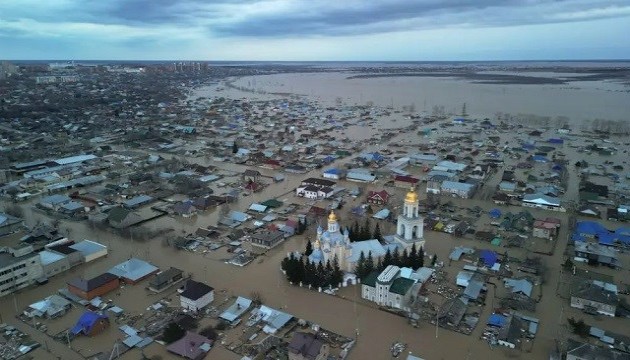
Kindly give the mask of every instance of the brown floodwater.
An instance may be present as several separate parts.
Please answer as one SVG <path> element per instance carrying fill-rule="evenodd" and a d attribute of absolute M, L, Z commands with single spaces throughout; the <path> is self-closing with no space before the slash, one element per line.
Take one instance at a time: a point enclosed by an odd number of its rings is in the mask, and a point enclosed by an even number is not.
<path fill-rule="evenodd" d="M 313 321 L 334 332 L 351 337 L 358 335 L 358 341 L 350 355 L 350 359 L 390 359 L 389 347 L 394 340 L 409 343 L 409 351 L 427 359 L 476 359 L 501 358 L 544 359 L 559 336 L 565 332 L 563 316 L 585 317 L 568 308 L 568 303 L 555 295 L 562 258 L 560 249 L 554 257 L 543 257 L 550 275 L 541 289 L 543 296 L 534 315 L 542 320 L 531 354 L 502 348 L 491 349 L 485 341 L 479 339 L 484 321 L 493 309 L 487 305 L 482 309 L 480 323 L 472 335 L 467 336 L 421 323 L 418 329 L 408 326 L 405 319 L 376 309 L 371 304 L 360 299 L 358 287 L 345 288 L 335 297 L 288 285 L 279 270 L 280 261 L 289 251 L 302 250 L 314 231 L 312 226 L 304 236 L 294 237 L 243 268 L 229 265 L 223 261 L 228 255 L 224 250 L 203 254 L 176 250 L 164 245 L 163 236 L 145 241 L 124 238 L 90 227 L 87 223 L 63 221 L 61 227 L 68 230 L 68 236 L 73 240 L 90 239 L 109 245 L 109 256 L 52 278 L 48 284 L 27 289 L 15 295 L 0 299 L 0 311 L 5 322 L 15 323 L 12 317 L 27 306 L 65 286 L 65 282 L 76 276 L 92 277 L 133 256 L 145 259 L 164 269 L 174 265 L 231 296 L 249 296 L 253 292 L 260 293 L 265 304 L 289 312 L 297 317 Z M 53 353 L 68 359 L 79 358 L 77 351 L 84 355 L 111 351 L 116 340 L 123 334 L 113 326 L 95 339 L 76 339 L 70 349 L 19 324 L 39 341 L 47 344 Z M 232 208 L 244 211 L 251 203 L 273 198 L 303 204 L 304 200 L 293 195 L 293 189 L 306 177 L 319 175 L 319 169 L 306 174 L 287 174 L 284 182 L 272 184 L 263 191 L 240 199 Z M 216 225 L 220 211 L 216 209 L 189 218 L 163 217 L 144 225 L 153 230 L 174 229 L 169 234 L 183 235 L 209 225 Z M 105 296 L 128 312 L 137 314 L 147 312 L 147 307 L 165 295 L 148 295 L 142 283 Z M 491 246 L 474 240 L 458 239 L 446 234 L 426 231 L 426 252 L 445 260 L 453 246 L 463 245 L 487 248 Z M 402 134 L 391 140 L 414 152 L 421 143 L 440 142 L 440 137 L 449 135 L 448 131 L 441 130 L 428 137 L 420 137 L 415 134 Z M 275 81 L 307 78 L 310 83 L 323 85 L 346 80 L 338 74 L 319 74 L 319 80 L 308 74 L 280 75 Z M 49 333 L 55 333 L 71 327 L 82 312 L 75 308 L 69 315 L 49 322 Z M 567 240 L 567 215 L 531 209 L 535 217 L 558 216 L 563 220 L 563 228 L 557 248 L 563 249 Z M 231 174 L 240 173 L 249 167 L 225 163 L 216 163 L 203 158 L 191 158 L 195 162 L 214 165 Z M 602 157 L 594 154 L 578 153 L 566 144 L 561 150 L 571 159 L 584 159 L 592 163 L 602 162 Z M 453 199 L 454 204 L 467 207 L 478 205 L 487 210 L 496 206 L 487 201 Z M 237 359 L 241 358 L 218 345 L 208 356 L 215 359 Z M 44 215 L 30 211 L 29 204 L 24 204 L 27 225 L 33 226 L 36 222 L 49 220 Z M 577 173 L 571 168 L 571 179 L 565 197 L 570 200 L 577 196 Z M 604 319 L 597 322 L 602 327 L 623 332 L 623 323 L 618 319 Z M 353 127 L 345 131 L 356 133 L 358 138 L 367 138 L 379 128 L 369 127 Z M 155 344 L 145 349 L 145 354 L 171 358 L 161 345 Z M 384 91 L 380 86 L 361 86 L 364 101 L 373 100 L 367 95 Z M 409 125 L 401 116 L 398 121 L 380 125 L 389 129 Z M 526 136 L 510 133 L 500 133 L 501 140 L 513 143 L 516 138 Z M 453 263 L 445 269 L 451 278 L 461 269 L 461 264 Z M 623 163 L 628 156 L 621 151 L 608 159 L 616 163 Z M 342 225 L 352 225 L 351 215 L 341 211 Z M 394 89 L 395 101 L 404 106 L 408 100 Z M 140 358 L 139 351 L 133 350 L 123 356 L 126 360 Z M 364 190 L 382 190 L 383 181 L 379 180 Z M 398 202 L 404 195 L 405 189 L 394 190 Z M 257 168 L 263 175 L 272 176 L 276 171 Z M 354 81 L 390 81 L 396 79 L 355 79 Z M 383 226 L 384 234 L 393 232 L 392 224 Z M 34 357 L 45 358 L 46 351 L 38 350 Z M 500 178 L 496 175 L 488 182 L 494 187 Z M 503 211 L 520 211 L 518 207 L 501 207 Z M 394 88 L 412 86 L 394 81 Z M 613 139 L 619 148 L 625 139 Z M 353 91 L 346 94 L 356 100 L 357 94 Z M 411 78 L 406 80 L 415 82 L 428 79 Z M 620 282 L 624 277 L 611 271 Z M 583 145 L 583 139 L 575 139 L 574 143 Z M 373 151 L 387 144 L 368 148 Z M 265 79 L 258 79 L 257 85 L 264 84 Z M 270 99 L 273 95 L 256 95 Z M 330 166 L 341 165 L 342 159 Z M 380 99 L 383 105 L 388 105 L 387 100 Z M 479 221 L 490 222 L 487 216 Z M 554 94 L 565 90 L 555 88 Z M 354 184 L 342 182 L 347 188 Z M 473 109 L 475 102 L 467 101 Z M 351 205 L 362 200 L 351 201 Z"/>

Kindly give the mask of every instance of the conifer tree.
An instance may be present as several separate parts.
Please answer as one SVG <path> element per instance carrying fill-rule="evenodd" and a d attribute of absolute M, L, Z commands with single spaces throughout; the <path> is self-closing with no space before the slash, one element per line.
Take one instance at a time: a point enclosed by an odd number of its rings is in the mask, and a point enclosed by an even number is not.
<path fill-rule="evenodd" d="M 350 241 L 353 242 L 358 241 L 360 234 L 360 227 L 358 221 L 356 219 L 350 232 Z"/>
<path fill-rule="evenodd" d="M 425 255 L 423 247 L 420 247 L 419 252 L 418 250 L 417 268 L 423 267 L 424 265 L 424 255 Z"/>
<path fill-rule="evenodd" d="M 309 240 L 307 243 L 304 255 L 308 257 L 309 256 L 312 254 L 313 250 L 313 246 L 311 241 Z"/>
<path fill-rule="evenodd" d="M 315 272 L 314 280 L 315 282 L 314 286 L 317 288 L 322 287 L 324 287 L 325 283 L 325 270 L 324 265 L 320 261 L 317 265 Z"/>
<path fill-rule="evenodd" d="M 409 265 L 413 270 L 417 270 L 418 260 L 418 254 L 417 249 L 415 243 L 414 243 L 411 248 L 411 249 L 409 253 Z"/>
<path fill-rule="evenodd" d="M 371 250 L 369 251 L 366 259 L 364 271 L 364 277 L 367 276 L 372 273 L 375 269 L 374 259 L 373 259 Z"/>
<path fill-rule="evenodd" d="M 376 270 L 379 274 L 380 273 L 384 270 L 383 262 L 381 258 L 379 258 L 376 265 Z"/>
<path fill-rule="evenodd" d="M 435 253 L 432 258 L 431 266 L 434 267 L 435 267 L 437 260 L 437 256 Z"/>
<path fill-rule="evenodd" d="M 383 258 L 382 265 L 383 269 L 387 267 L 388 266 L 393 264 L 393 258 L 390 250 L 389 247 L 386 251 L 386 253 Z"/>
<path fill-rule="evenodd" d="M 340 268 L 337 256 L 335 256 L 333 260 L 333 270 L 332 283 L 333 287 L 336 287 L 340 285 L 343 281 L 343 272 Z"/>
<path fill-rule="evenodd" d="M 392 255 L 392 265 L 399 266 L 400 268 L 401 264 L 400 259 L 400 255 L 398 251 L 398 249 L 397 247 L 394 251 L 394 252 Z"/>
<path fill-rule="evenodd" d="M 409 255 L 406 248 L 403 251 L 400 261 L 401 267 L 411 267 L 410 263 L 409 259 L 410 261 Z"/>
<path fill-rule="evenodd" d="M 361 252 L 355 268 L 355 273 L 358 278 L 362 279 L 365 272 L 366 259 L 364 254 L 365 253 Z"/>
<path fill-rule="evenodd" d="M 379 223 L 376 223 L 373 235 L 372 236 L 373 239 L 376 239 L 380 241 L 382 240 L 382 236 L 381 232 L 380 225 Z"/>
<path fill-rule="evenodd" d="M 332 282 L 333 278 L 333 274 L 334 270 L 329 259 L 328 259 L 326 263 L 324 274 L 323 286 L 327 287 L 331 286 L 335 286 Z"/>

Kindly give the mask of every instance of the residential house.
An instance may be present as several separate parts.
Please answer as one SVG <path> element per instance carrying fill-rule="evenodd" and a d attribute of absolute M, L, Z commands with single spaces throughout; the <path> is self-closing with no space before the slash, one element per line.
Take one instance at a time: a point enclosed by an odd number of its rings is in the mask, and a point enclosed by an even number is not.
<path fill-rule="evenodd" d="M 452 181 L 444 181 L 441 186 L 440 194 L 449 195 L 462 198 L 471 198 L 475 190 L 475 185 L 467 183 L 456 182 Z"/>
<path fill-rule="evenodd" d="M 334 187 L 337 183 L 334 181 L 324 179 L 316 178 L 308 178 L 304 180 L 301 183 L 302 186 L 312 185 L 318 187 Z"/>
<path fill-rule="evenodd" d="M 376 180 L 376 176 L 369 171 L 365 170 L 357 169 L 352 169 L 347 173 L 346 178 L 349 181 L 361 182 L 365 182 L 370 183 L 375 181 Z"/>
<path fill-rule="evenodd" d="M 70 328 L 70 333 L 76 336 L 80 334 L 85 335 L 90 337 L 95 336 L 99 334 L 109 327 L 110 323 L 109 319 L 106 315 L 90 311 L 87 311 L 81 315 L 74 327 Z"/>
<path fill-rule="evenodd" d="M 168 270 L 162 271 L 158 273 L 150 280 L 149 285 L 149 289 L 155 292 L 160 292 L 170 287 L 183 279 L 183 271 L 174 267 L 170 267 Z"/>
<path fill-rule="evenodd" d="M 59 295 L 54 294 L 47 297 L 43 300 L 34 303 L 29 305 L 28 309 L 23 312 L 30 317 L 37 317 L 51 319 L 59 317 L 64 315 L 73 307 L 69 300 Z"/>
<path fill-rule="evenodd" d="M 0 236 L 8 235 L 17 231 L 22 228 L 23 224 L 23 220 L 4 213 L 0 213 Z"/>
<path fill-rule="evenodd" d="M 190 200 L 186 200 L 188 201 L 182 201 L 177 203 L 173 205 L 172 209 L 174 214 L 179 215 L 185 217 L 190 217 L 196 214 L 197 210 L 192 201 Z"/>
<path fill-rule="evenodd" d="M 522 203 L 523 206 L 558 211 L 565 211 L 561 206 L 560 201 L 558 198 L 545 195 L 541 194 L 534 193 L 523 196 Z"/>
<path fill-rule="evenodd" d="M 556 218 L 551 218 L 547 217 L 549 218 L 535 220 L 533 225 L 532 232 L 532 236 L 534 237 L 546 239 L 552 239 L 558 234 L 560 226 L 560 220 Z"/>
<path fill-rule="evenodd" d="M 58 195 L 53 195 L 47 196 L 41 199 L 38 205 L 43 208 L 56 211 L 60 209 L 62 205 L 63 205 L 72 201 L 72 199 L 66 195 L 62 195 L 56 194 Z"/>
<path fill-rule="evenodd" d="M 272 231 L 264 231 L 252 234 L 250 238 L 251 244 L 254 246 L 266 249 L 271 249 L 278 245 L 285 239 L 284 232 L 276 230 Z"/>
<path fill-rule="evenodd" d="M 576 279 L 572 285 L 571 294 L 571 307 L 581 309 L 588 312 L 594 312 L 613 317 L 615 316 L 616 311 L 619 300 L 617 292 L 617 288 L 615 285 L 595 280 Z"/>
<path fill-rule="evenodd" d="M 499 190 L 506 193 L 512 193 L 516 192 L 517 188 L 517 184 L 515 182 L 505 181 L 501 181 L 498 186 Z"/>
<path fill-rule="evenodd" d="M 96 297 L 104 295 L 118 288 L 120 284 L 118 277 L 112 274 L 105 273 L 87 280 L 80 278 L 75 278 L 67 282 L 68 290 L 72 293 L 86 300 L 91 300 Z"/>
<path fill-rule="evenodd" d="M 84 262 L 84 259 L 82 253 L 72 247 L 75 243 L 71 241 L 66 238 L 61 239 L 56 241 L 48 244 L 44 247 L 48 251 L 63 255 L 68 259 L 70 267 L 73 267 L 80 264 Z"/>
<path fill-rule="evenodd" d="M 592 265 L 603 265 L 614 268 L 619 266 L 618 252 L 614 249 L 603 245 L 581 241 L 576 241 L 574 244 L 574 260 L 582 262 L 586 262 Z"/>
<path fill-rule="evenodd" d="M 127 200 L 122 203 L 123 207 L 124 207 L 128 209 L 134 209 L 148 204 L 154 201 L 154 198 L 150 196 L 146 195 L 139 195 Z"/>
<path fill-rule="evenodd" d="M 122 207 L 115 207 L 110 209 L 107 216 L 107 220 L 110 226 L 121 229 L 129 227 L 142 221 L 142 217 L 138 214 L 126 208 Z"/>
<path fill-rule="evenodd" d="M 63 272 L 67 271 L 70 267 L 70 263 L 68 259 L 65 255 L 54 252 L 47 250 L 39 252 L 40 260 L 43 270 L 43 277 L 48 278 Z"/>
<path fill-rule="evenodd" d="M 252 304 L 252 300 L 239 296 L 232 305 L 229 306 L 224 312 L 219 315 L 220 318 L 226 321 L 231 324 L 236 322 L 244 313 L 248 311 Z"/>
<path fill-rule="evenodd" d="M 394 186 L 408 189 L 412 187 L 416 187 L 419 181 L 419 179 L 410 176 L 398 175 L 394 177 Z"/>
<path fill-rule="evenodd" d="M 570 346 L 566 354 L 566 360 L 630 360 L 630 354 L 622 352 L 606 347 L 600 347 L 592 344 L 570 341 Z"/>
<path fill-rule="evenodd" d="M 188 279 L 182 288 L 180 294 L 180 304 L 182 308 L 187 309 L 191 311 L 196 312 L 204 308 L 214 300 L 214 288 L 211 287 L 201 282 Z"/>
<path fill-rule="evenodd" d="M 159 268 L 143 260 L 135 258 L 130 258 L 130 259 L 115 266 L 109 269 L 108 272 L 118 277 L 122 281 L 127 284 L 134 285 L 154 274 L 159 273 Z"/>
<path fill-rule="evenodd" d="M 386 205 L 390 197 L 389 193 L 385 190 L 380 190 L 382 191 L 372 191 L 368 192 L 367 198 L 367 202 L 371 204 L 380 205 Z"/>
<path fill-rule="evenodd" d="M 435 194 L 439 194 L 441 193 L 442 183 L 450 179 L 451 178 L 445 175 L 438 174 L 434 175 L 428 176 L 427 181 L 426 192 L 429 193 Z"/>
<path fill-rule="evenodd" d="M 319 187 L 312 185 L 306 185 L 308 186 L 297 187 L 296 190 L 296 195 L 302 197 L 304 197 L 310 199 L 318 199 L 319 197 Z"/>
<path fill-rule="evenodd" d="M 83 258 L 83 262 L 87 263 L 98 259 L 104 257 L 108 256 L 108 249 L 105 245 L 89 240 L 85 240 L 68 246 L 77 251 L 81 254 Z"/>
<path fill-rule="evenodd" d="M 295 332 L 287 347 L 289 360 L 324 360 L 328 358 L 329 352 L 329 345 L 317 337 L 316 334 L 300 332 Z"/>
<path fill-rule="evenodd" d="M 414 165 L 421 166 L 432 166 L 438 161 L 438 157 L 437 154 L 433 153 L 428 153 L 424 152 L 426 153 L 418 153 L 410 155 L 410 163 Z"/>
<path fill-rule="evenodd" d="M 188 331 L 187 331 L 185 335 L 180 339 L 167 346 L 167 351 L 185 359 L 196 360 L 204 359 L 209 351 L 212 347 L 213 341 L 201 335 Z"/>
<path fill-rule="evenodd" d="M 458 163 L 446 160 L 438 162 L 434 168 L 436 170 L 441 170 L 450 172 L 459 173 L 463 171 L 468 167 L 466 164 Z"/>
<path fill-rule="evenodd" d="M 339 180 L 345 177 L 345 173 L 343 170 L 335 168 L 325 170 L 322 174 L 322 176 L 327 179 Z"/>

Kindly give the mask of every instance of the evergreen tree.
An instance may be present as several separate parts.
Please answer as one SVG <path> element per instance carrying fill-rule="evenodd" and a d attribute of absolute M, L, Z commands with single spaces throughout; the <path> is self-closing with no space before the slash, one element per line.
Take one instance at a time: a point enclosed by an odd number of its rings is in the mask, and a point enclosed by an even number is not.
<path fill-rule="evenodd" d="M 325 285 L 325 276 L 326 278 L 324 265 L 320 261 L 317 265 L 316 269 L 315 276 L 314 275 L 315 282 L 314 286 L 317 288 L 326 286 Z"/>
<path fill-rule="evenodd" d="M 309 261 L 307 261 L 305 265 L 304 272 L 304 279 L 303 283 L 306 285 L 315 286 L 317 280 L 316 279 L 316 266 L 313 262 Z"/>
<path fill-rule="evenodd" d="M 406 248 L 403 251 L 400 261 L 401 265 L 401 267 L 411 267 L 409 255 Z"/>
<path fill-rule="evenodd" d="M 333 280 L 333 276 L 334 270 L 331 264 L 330 260 L 327 260 L 325 270 L 325 274 L 324 279 L 323 286 L 327 287 L 332 286 L 334 287 L 332 280 Z"/>
<path fill-rule="evenodd" d="M 412 269 L 417 270 L 418 260 L 418 254 L 417 249 L 415 243 L 414 243 L 411 248 L 410 252 L 409 253 L 409 265 Z"/>
<path fill-rule="evenodd" d="M 363 252 L 362 251 L 356 265 L 355 272 L 356 276 L 361 279 L 364 277 L 365 269 L 365 265 L 366 261 L 365 256 Z"/>
<path fill-rule="evenodd" d="M 398 251 L 398 249 L 397 247 L 394 251 L 394 252 L 392 255 L 392 265 L 399 266 L 400 268 L 401 264 L 400 259 L 400 255 Z"/>
<path fill-rule="evenodd" d="M 236 140 L 234 140 L 232 148 L 232 153 L 235 154 L 237 153 L 239 148 L 237 143 Z"/>
<path fill-rule="evenodd" d="M 386 251 L 386 253 L 383 258 L 382 264 L 382 268 L 385 269 L 387 266 L 392 265 L 393 261 L 393 258 L 390 250 L 389 247 Z"/>
<path fill-rule="evenodd" d="M 358 241 L 358 240 L 360 233 L 360 229 L 359 225 L 358 220 L 355 220 L 355 221 L 352 228 L 350 232 L 350 236 L 349 237 L 351 242 L 353 242 Z"/>
<path fill-rule="evenodd" d="M 307 243 L 304 255 L 308 257 L 309 256 L 312 254 L 313 250 L 313 246 L 311 241 L 309 240 Z"/>
<path fill-rule="evenodd" d="M 366 259 L 364 271 L 365 272 L 365 276 L 367 276 L 372 273 L 375 269 L 374 259 L 373 259 L 371 250 L 369 251 Z"/>
<path fill-rule="evenodd" d="M 435 267 L 437 260 L 437 256 L 435 253 L 432 258 L 431 266 L 434 267 Z"/>
<path fill-rule="evenodd" d="M 424 265 L 424 257 L 425 255 L 423 247 L 420 247 L 419 251 L 418 252 L 417 267 L 418 268 L 423 267 Z"/>
<path fill-rule="evenodd" d="M 371 230 L 371 226 L 370 219 L 371 218 L 367 217 L 365 222 L 362 228 L 361 229 L 361 235 L 359 241 L 361 241 L 368 240 L 372 238 Z"/>
<path fill-rule="evenodd" d="M 379 223 L 376 223 L 373 235 L 372 236 L 373 239 L 376 239 L 380 241 L 382 240 L 382 236 L 381 232 L 380 225 Z"/>
<path fill-rule="evenodd" d="M 284 257 L 281 262 L 281 269 L 286 272 L 288 271 L 288 269 L 290 261 L 290 257 L 288 256 L 286 257 Z M 287 276 L 288 278 L 288 273 Z"/>
<path fill-rule="evenodd" d="M 300 258 L 295 260 L 295 269 L 297 281 L 296 280 L 295 284 L 299 284 L 300 282 L 304 282 L 305 276 L 305 264 L 303 258 Z"/>
<path fill-rule="evenodd" d="M 332 286 L 335 287 L 339 286 L 343 281 L 343 272 L 340 268 L 337 256 L 335 256 L 333 260 L 333 274 L 331 282 L 332 282 Z"/>
<path fill-rule="evenodd" d="M 380 273 L 384 270 L 383 262 L 381 258 L 379 258 L 376 265 L 376 270 L 379 274 Z"/>

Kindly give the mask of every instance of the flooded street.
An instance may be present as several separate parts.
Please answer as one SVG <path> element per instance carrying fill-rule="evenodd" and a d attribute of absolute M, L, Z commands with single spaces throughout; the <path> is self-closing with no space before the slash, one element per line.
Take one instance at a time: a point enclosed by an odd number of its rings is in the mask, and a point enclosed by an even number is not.
<path fill-rule="evenodd" d="M 487 342 L 479 339 L 492 308 L 489 304 L 479 308 L 480 322 L 473 333 L 468 336 L 420 322 L 418 329 L 411 327 L 405 318 L 377 309 L 374 304 L 361 299 L 359 286 L 342 288 L 336 297 L 289 285 L 280 270 L 280 262 L 288 252 L 304 250 L 308 239 L 315 237 L 315 224 L 310 224 L 304 235 L 292 237 L 243 268 L 227 264 L 225 260 L 231 256 L 224 248 L 206 253 L 182 251 L 166 245 L 165 238 L 193 233 L 199 228 L 217 225 L 221 210 L 215 208 L 188 218 L 165 216 L 141 226 L 159 232 L 157 237 L 143 241 L 126 238 L 90 226 L 87 222 L 61 221 L 60 227 L 71 240 L 89 239 L 108 245 L 109 255 L 92 263 L 81 265 L 51 279 L 47 284 L 30 288 L 0 299 L 0 311 L 5 323 L 9 319 L 43 343 L 47 343 L 54 354 L 65 359 L 73 359 L 103 351 L 112 351 L 116 341 L 124 335 L 113 325 L 95 340 L 84 338 L 73 340 L 71 348 L 44 336 L 12 318 L 27 306 L 65 287 L 67 281 L 77 276 L 91 278 L 132 257 L 145 259 L 163 270 L 174 266 L 215 288 L 219 300 L 234 296 L 250 297 L 254 293 L 260 294 L 264 304 L 316 323 L 327 329 L 358 340 L 349 359 L 391 359 L 390 346 L 395 340 L 408 344 L 408 351 L 428 360 L 507 358 L 546 359 L 560 333 L 565 331 L 565 316 L 578 313 L 567 309 L 569 303 L 557 300 L 556 289 L 564 259 L 561 253 L 567 244 L 569 215 L 528 208 L 535 218 L 554 216 L 561 218 L 562 228 L 554 256 L 543 256 L 548 276 L 542 286 L 542 296 L 535 315 L 542 321 L 531 353 L 499 347 L 492 349 Z M 414 104 L 417 110 L 430 112 L 433 105 L 450 104 L 448 110 L 457 111 L 465 101 L 472 112 L 491 117 L 495 112 L 528 113 L 550 116 L 567 116 L 580 120 L 596 117 L 615 118 L 626 116 L 629 109 L 628 93 L 619 92 L 619 85 L 610 83 L 581 83 L 576 87 L 473 84 L 452 79 L 411 78 L 345 79 L 347 73 L 328 74 L 286 74 L 256 77 L 256 86 L 268 94 L 256 94 L 230 89 L 220 91 L 221 96 L 267 99 L 278 97 L 270 92 L 288 92 L 302 94 L 331 104 L 340 96 L 346 103 L 364 103 L 371 100 L 375 105 L 400 107 Z M 269 186 L 263 191 L 239 198 L 238 202 L 228 205 L 231 209 L 243 211 L 252 203 L 275 199 L 288 203 L 306 204 L 310 201 L 294 196 L 294 190 L 306 177 L 320 177 L 321 169 L 302 174 L 287 174 L 283 182 L 273 183 L 271 179 L 278 171 L 256 168 Z M 144 282 L 106 295 L 129 314 L 144 314 L 150 305 L 165 297 L 177 306 L 178 300 L 172 289 L 159 295 L 149 293 Z M 427 255 L 436 254 L 440 260 L 446 259 L 454 246 L 489 248 L 489 244 L 427 230 L 425 234 Z M 403 129 L 412 123 L 400 113 L 382 118 L 375 127 L 354 125 L 334 133 L 339 137 L 346 136 L 354 140 L 366 140 L 384 129 Z M 425 137 L 412 133 L 400 133 L 388 142 L 417 153 L 422 145 L 439 142 L 450 134 L 448 129 L 439 129 Z M 524 208 L 513 206 L 497 206 L 487 199 L 445 199 L 462 208 L 480 206 L 483 210 L 478 227 L 489 226 L 488 210 L 496 207 L 516 213 Z M 189 157 L 188 162 L 214 166 L 225 176 L 221 181 L 235 179 L 250 166 L 213 161 L 202 157 Z M 80 314 L 80 309 L 73 309 L 70 314 L 50 322 L 48 333 L 56 334 L 72 326 Z M 28 226 L 51 221 L 48 217 L 30 209 L 35 200 L 21 205 Z M 579 180 L 575 167 L 570 163 L 568 187 L 564 199 L 577 198 Z M 363 202 L 364 197 L 349 200 L 340 215 L 342 226 L 351 226 L 355 219 L 347 210 Z M 560 148 L 573 163 L 578 159 L 597 162 L 596 154 L 578 153 L 573 147 Z M 208 355 L 209 359 L 241 359 L 218 344 Z M 171 358 L 163 346 L 154 343 L 144 350 L 144 355 Z M 395 197 L 389 208 L 398 207 L 407 189 L 389 188 Z M 511 144 L 526 135 L 500 133 L 500 143 Z M 492 192 L 501 178 L 496 173 L 487 182 L 483 191 Z M 461 264 L 444 264 L 451 281 L 461 268 Z M 372 185 L 359 184 L 367 190 L 381 190 L 388 179 L 380 179 Z M 196 90 L 196 96 L 214 94 L 222 84 Z M 609 158 L 616 163 L 626 163 L 627 153 L 620 151 Z M 250 86 L 254 77 L 245 77 L 234 81 L 241 86 Z M 365 146 L 364 151 L 383 150 L 388 143 Z M 137 360 L 141 355 L 134 349 L 120 358 Z M 383 234 L 392 234 L 394 224 L 382 222 Z M 616 146 L 624 147 L 625 138 L 611 138 Z M 528 249 L 509 250 L 520 256 L 530 254 Z M 329 167 L 341 167 L 347 158 L 330 163 Z M 613 327 L 623 327 L 619 321 L 605 319 Z M 349 188 L 357 184 L 340 180 L 339 185 Z M 418 190 L 424 202 L 426 184 Z M 38 349 L 35 358 L 44 358 L 45 351 Z M 490 289 L 488 299 L 494 299 L 496 289 Z M 158 154 L 168 159 L 174 156 L 166 152 Z M 326 201 L 311 202 L 324 208 Z M 478 141 L 486 135 L 472 134 Z M 215 195 L 224 191 L 216 188 Z M 624 277 L 630 278 L 624 269 Z"/>

